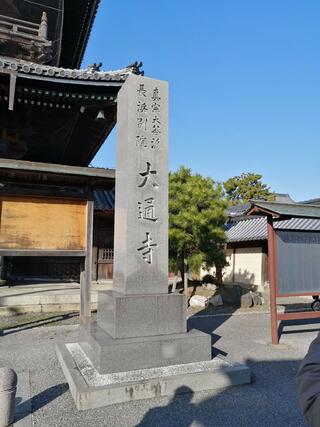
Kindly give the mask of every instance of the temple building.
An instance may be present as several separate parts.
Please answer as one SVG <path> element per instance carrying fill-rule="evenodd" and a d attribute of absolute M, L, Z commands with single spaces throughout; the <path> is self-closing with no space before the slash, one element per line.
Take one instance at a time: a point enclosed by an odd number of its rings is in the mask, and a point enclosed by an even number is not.
<path fill-rule="evenodd" d="M 10 281 L 31 278 L 79 280 L 81 271 L 86 271 L 92 280 L 112 278 L 113 241 L 113 218 L 115 170 L 88 167 L 116 123 L 117 94 L 128 76 L 133 73 L 140 74 L 141 63 L 136 63 L 116 71 L 101 71 L 101 63 L 93 64 L 86 69 L 80 67 L 98 6 L 99 0 L 46 0 L 27 2 L 20 0 L 6 0 L 0 3 L 0 200 L 1 210 L 0 237 L 1 273 L 3 278 Z M 53 229 L 44 233 L 45 223 Z"/>

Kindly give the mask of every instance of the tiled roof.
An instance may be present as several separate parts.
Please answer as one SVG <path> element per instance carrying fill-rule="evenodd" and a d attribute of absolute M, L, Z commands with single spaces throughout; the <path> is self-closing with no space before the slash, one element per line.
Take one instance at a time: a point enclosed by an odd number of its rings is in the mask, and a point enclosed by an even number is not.
<path fill-rule="evenodd" d="M 267 239 L 267 217 L 247 217 L 249 218 L 236 221 L 230 221 L 225 226 L 225 230 L 227 242 L 232 243 L 239 242 L 263 240 Z M 291 219 L 280 221 L 276 221 L 273 223 L 274 229 L 281 229 L 301 231 L 320 231 L 320 219 L 302 218 L 291 218 Z"/>
<path fill-rule="evenodd" d="M 245 213 L 250 207 L 251 206 L 250 203 L 246 203 L 248 204 L 242 204 L 231 206 L 228 208 L 227 209 L 227 213 L 228 217 L 239 217 L 245 214 Z"/>
<path fill-rule="evenodd" d="M 273 225 L 275 229 L 287 229 L 291 230 L 308 231 L 320 231 L 320 219 L 300 218 L 290 218 L 292 219 L 276 222 L 275 221 Z"/>
<path fill-rule="evenodd" d="M 250 241 L 263 240 L 267 239 L 267 221 L 266 217 L 255 217 L 237 221 L 232 221 L 228 222 L 225 226 L 225 230 L 227 242 L 233 242 Z"/>
<path fill-rule="evenodd" d="M 275 201 L 281 203 L 296 203 L 290 196 L 289 194 L 283 193 L 275 193 Z"/>
<path fill-rule="evenodd" d="M 93 192 L 94 204 L 94 209 L 97 210 L 103 211 L 108 210 L 114 210 L 115 206 L 115 190 L 113 189 L 111 190 L 94 190 Z"/>
<path fill-rule="evenodd" d="M 298 203 L 304 204 L 308 204 L 319 205 L 320 203 L 320 198 L 313 198 L 315 199 L 310 199 L 303 201 L 302 201 Z"/>
<path fill-rule="evenodd" d="M 21 60 L 17 60 L 12 58 L 0 57 L 0 73 L 3 72 L 17 71 L 18 73 L 38 76 L 61 79 L 87 80 L 102 81 L 125 81 L 130 74 L 137 74 L 141 73 L 139 70 L 139 64 L 136 63 L 122 69 L 111 71 L 97 71 L 90 69 L 68 69 L 33 63 Z"/>

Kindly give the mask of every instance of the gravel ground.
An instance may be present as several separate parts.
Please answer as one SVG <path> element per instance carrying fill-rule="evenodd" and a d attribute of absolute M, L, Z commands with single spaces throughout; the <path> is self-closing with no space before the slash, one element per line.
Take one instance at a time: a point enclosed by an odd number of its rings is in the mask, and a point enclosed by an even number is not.
<path fill-rule="evenodd" d="M 302 324 L 290 324 L 284 328 L 279 346 L 271 346 L 270 341 L 269 315 L 260 313 L 240 316 L 210 316 L 189 318 L 189 326 L 213 334 L 216 352 L 227 357 L 227 360 L 247 363 L 253 371 L 253 384 L 235 387 L 223 390 L 199 393 L 170 398 L 161 398 L 115 405 L 100 409 L 81 412 L 77 411 L 55 354 L 55 344 L 60 341 L 69 342 L 77 340 L 77 325 L 34 327 L 36 323 L 5 330 L 0 338 L 0 364 L 11 366 L 19 372 L 30 371 L 32 402 L 32 418 L 34 426 L 50 427 L 57 426 L 97 427 L 102 426 L 122 427 L 141 426 L 164 427 L 179 426 L 255 426 L 264 427 L 291 426 L 306 426 L 298 408 L 294 377 L 300 361 L 306 352 L 310 342 L 316 335 L 320 325 L 316 323 Z"/>

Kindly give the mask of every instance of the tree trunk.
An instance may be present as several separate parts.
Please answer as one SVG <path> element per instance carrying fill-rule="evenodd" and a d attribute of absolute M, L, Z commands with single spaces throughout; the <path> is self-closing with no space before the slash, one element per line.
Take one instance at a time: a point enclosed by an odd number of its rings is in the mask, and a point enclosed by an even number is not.
<path fill-rule="evenodd" d="M 184 253 L 184 294 L 187 295 L 188 295 L 188 278 L 189 272 L 188 263 L 188 259 L 186 253 Z"/>
<path fill-rule="evenodd" d="M 222 268 L 220 266 L 216 266 L 216 276 L 217 284 L 220 285 L 222 284 Z"/>

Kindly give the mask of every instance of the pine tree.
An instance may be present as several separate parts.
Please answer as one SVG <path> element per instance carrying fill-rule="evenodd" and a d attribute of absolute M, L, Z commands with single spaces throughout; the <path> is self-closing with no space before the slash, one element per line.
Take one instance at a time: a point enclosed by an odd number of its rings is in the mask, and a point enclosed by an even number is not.
<path fill-rule="evenodd" d="M 231 178 L 224 182 L 224 187 L 226 195 L 227 200 L 232 204 L 246 203 L 252 200 L 258 199 L 263 200 L 267 200 L 271 201 L 275 199 L 275 194 L 271 192 L 269 187 L 261 181 L 262 175 L 254 173 L 243 173 L 239 176 L 235 176 Z"/>
<path fill-rule="evenodd" d="M 226 202 L 223 198 L 223 189 L 221 185 L 216 183 L 210 178 L 206 178 L 198 174 L 192 174 L 191 170 L 182 166 L 178 171 L 169 174 L 169 252 L 171 264 L 178 263 L 180 271 L 184 270 L 182 262 L 188 260 L 191 270 L 198 271 L 202 264 L 210 268 L 214 264 L 219 267 L 225 266 L 225 256 L 222 243 L 225 241 L 225 236 L 223 226 L 226 220 Z"/>

